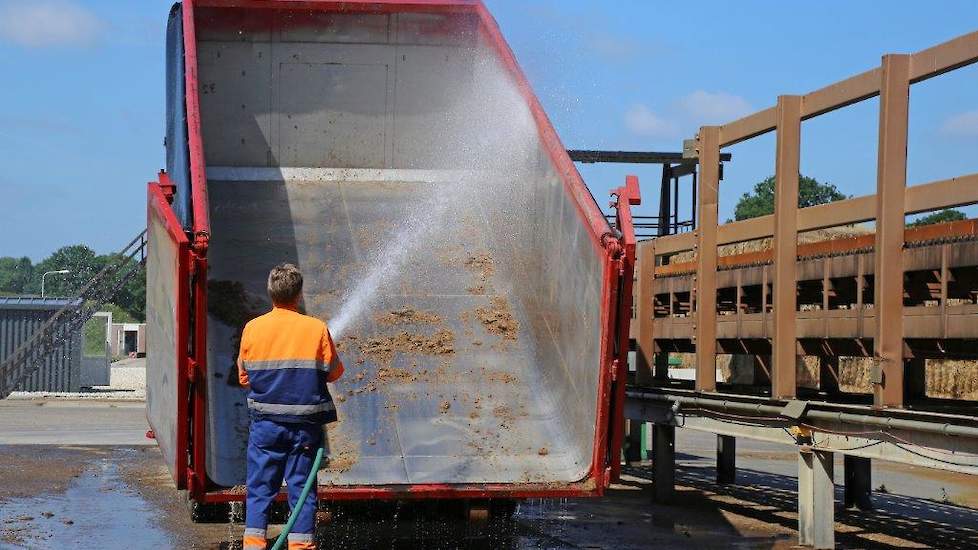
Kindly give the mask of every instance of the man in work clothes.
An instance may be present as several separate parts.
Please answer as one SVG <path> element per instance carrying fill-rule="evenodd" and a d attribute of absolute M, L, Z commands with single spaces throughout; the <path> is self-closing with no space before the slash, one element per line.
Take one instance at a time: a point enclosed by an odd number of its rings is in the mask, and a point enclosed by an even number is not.
<path fill-rule="evenodd" d="M 303 285 L 302 275 L 293 264 L 281 264 L 270 271 L 267 289 L 274 307 L 271 311 L 248 322 L 243 331 L 238 362 L 239 380 L 249 391 L 247 399 L 251 420 L 247 457 L 247 490 L 246 523 L 243 542 L 244 550 L 265 549 L 269 506 L 281 489 L 283 477 L 287 483 L 290 508 L 294 509 L 306 480 L 310 474 L 316 452 L 323 443 L 322 425 L 336 420 L 335 407 L 325 383 L 337 380 L 344 370 L 327 327 L 321 320 L 298 313 L 297 308 Z M 316 490 L 311 490 L 288 537 L 288 550 L 315 549 L 314 531 L 317 506 Z"/>

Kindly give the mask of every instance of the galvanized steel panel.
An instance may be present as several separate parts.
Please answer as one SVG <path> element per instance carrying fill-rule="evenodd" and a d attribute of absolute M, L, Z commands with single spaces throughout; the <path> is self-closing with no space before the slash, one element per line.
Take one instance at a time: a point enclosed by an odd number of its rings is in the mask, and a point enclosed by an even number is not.
<path fill-rule="evenodd" d="M 0 297 L 0 362 L 2 362 L 33 335 L 58 309 L 71 303 L 70 300 L 32 297 Z M 47 357 L 44 362 L 27 380 L 14 390 L 22 391 L 72 392 L 80 390 L 80 377 L 82 342 L 81 330 L 74 333 L 60 333 L 56 336 L 61 342 L 54 352 Z"/>
<path fill-rule="evenodd" d="M 198 17 L 201 118 L 207 164 L 210 231 L 208 247 L 207 476 L 221 486 L 244 484 L 248 421 L 245 391 L 238 386 L 235 360 L 243 323 L 271 307 L 264 291 L 269 268 L 284 261 L 297 264 L 306 276 L 302 307 L 311 315 L 330 321 L 385 247 L 403 242 L 402 228 L 439 213 L 420 246 L 412 246 L 399 276 L 377 287 L 373 304 L 338 339 L 348 373 L 332 387 L 341 421 L 329 430 L 333 467 L 320 473 L 320 483 L 346 486 L 427 483 L 573 483 L 588 476 L 595 447 L 600 368 L 603 255 L 551 159 L 526 100 L 489 50 L 477 48 L 474 15 L 431 14 L 370 16 L 366 29 L 353 23 L 333 29 L 307 22 L 320 15 L 299 10 L 292 21 L 275 12 L 263 22 L 243 10 L 224 18 L 214 10 L 202 9 Z M 444 355 L 396 353 L 387 362 L 360 350 L 363 339 L 396 335 L 402 330 L 427 337 L 443 329 L 454 334 L 454 353 Z M 476 313 L 503 296 L 520 327 L 511 340 L 489 332 Z M 440 322 L 397 327 L 377 322 L 375 315 L 406 307 L 437 313 Z M 492 258 L 494 270 L 484 278 L 465 261 L 485 252 Z M 382 368 L 401 374 L 394 380 L 383 380 Z M 449 196 L 447 208 L 433 199 Z M 350 38 L 362 30 L 371 38 Z"/>
<path fill-rule="evenodd" d="M 182 324 L 185 330 L 189 319 L 178 317 L 179 308 L 178 295 L 181 288 L 181 277 L 186 275 L 183 265 L 186 260 L 186 249 L 168 232 L 166 220 L 158 214 L 171 208 L 162 201 L 162 197 L 151 192 L 147 234 L 148 252 L 146 260 L 147 295 L 146 313 L 147 325 L 146 398 L 147 418 L 171 475 L 178 479 L 183 473 L 181 451 L 187 444 L 178 440 L 180 433 L 180 407 L 187 407 L 187 395 L 181 393 L 181 359 L 178 355 L 181 339 L 179 333 Z M 183 300 L 189 300 L 189 294 Z"/>
<path fill-rule="evenodd" d="M 556 205 L 552 218 L 541 217 L 539 228 L 567 227 L 556 247 L 542 238 L 529 246 L 541 262 L 526 265 L 518 279 L 509 271 L 518 258 L 513 250 L 494 245 L 494 226 L 447 227 L 416 252 L 396 285 L 381 288 L 383 295 L 360 323 L 346 333 L 364 337 L 395 334 L 401 329 L 378 325 L 372 316 L 404 307 L 436 312 L 457 338 L 453 357 L 396 354 L 389 368 L 404 373 L 439 373 L 416 380 L 371 384 L 384 366 L 358 352 L 357 343 L 343 338 L 341 356 L 350 370 L 333 388 L 341 421 L 331 446 L 340 458 L 356 457 L 349 470 L 323 472 L 322 483 L 347 484 L 572 482 L 583 478 L 589 468 L 594 435 L 598 363 L 601 266 L 573 208 L 562 196 L 562 188 L 542 182 L 541 198 Z M 411 211 L 419 186 L 440 184 L 399 182 L 209 181 L 212 229 L 209 254 L 211 289 L 242 287 L 237 296 L 210 295 L 212 312 L 240 306 L 229 301 L 240 301 L 255 314 L 268 310 L 264 287 L 269 267 L 283 261 L 295 262 L 306 275 L 304 302 L 307 313 L 328 320 L 361 277 L 373 243 L 396 240 L 389 213 Z M 209 316 L 208 475 L 223 486 L 243 483 L 248 420 L 243 391 L 234 384 L 238 329 L 216 313 Z M 473 313 L 496 295 L 507 296 L 521 327 L 515 342 L 502 341 L 475 320 Z M 467 251 L 490 250 L 498 271 L 490 282 L 497 292 L 478 296 L 467 291 L 475 282 L 463 264 Z M 430 335 L 438 326 L 413 326 L 407 330 Z"/>

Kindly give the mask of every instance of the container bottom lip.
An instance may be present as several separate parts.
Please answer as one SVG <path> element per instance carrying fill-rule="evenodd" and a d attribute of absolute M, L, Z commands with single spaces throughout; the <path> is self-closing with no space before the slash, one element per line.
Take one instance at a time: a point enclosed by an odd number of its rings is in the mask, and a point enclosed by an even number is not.
<path fill-rule="evenodd" d="M 597 497 L 602 495 L 603 491 L 592 475 L 580 481 L 568 483 L 562 482 L 546 482 L 495 484 L 424 484 L 402 485 L 346 486 L 319 485 L 318 490 L 319 499 L 326 501 L 373 500 L 444 499 L 499 498 L 504 499 L 578 497 Z M 206 503 L 214 503 L 244 501 L 247 490 L 242 486 L 207 491 L 200 500 Z M 283 500 L 287 497 L 284 490 L 278 494 L 278 500 Z"/>

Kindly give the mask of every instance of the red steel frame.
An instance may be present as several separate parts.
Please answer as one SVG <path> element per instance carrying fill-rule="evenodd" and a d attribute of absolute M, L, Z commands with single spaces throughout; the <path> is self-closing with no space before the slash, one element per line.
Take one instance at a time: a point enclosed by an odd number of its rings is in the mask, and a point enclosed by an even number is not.
<path fill-rule="evenodd" d="M 480 21 L 480 36 L 497 56 L 516 83 L 535 120 L 541 138 L 582 220 L 590 230 L 591 241 L 603 264 L 604 276 L 600 319 L 602 328 L 595 439 L 590 475 L 582 481 L 558 488 L 548 484 L 490 484 L 468 485 L 425 484 L 367 487 L 333 487 L 319 490 L 324 500 L 433 498 L 512 498 L 600 496 L 609 483 L 618 477 L 620 466 L 618 455 L 623 434 L 622 416 L 635 250 L 635 241 L 629 206 L 639 202 L 638 182 L 629 176 L 624 187 L 617 189 L 621 237 L 608 238 L 611 229 L 576 169 L 490 13 L 479 0 L 346 0 L 341 2 L 325 0 L 184 0 L 183 7 L 186 102 L 193 210 L 192 242 L 187 253 L 190 263 L 185 279 L 193 289 L 193 356 L 186 358 L 182 380 L 190 381 L 188 407 L 178 410 L 178 424 L 192 429 L 178 452 L 191 458 L 183 475 L 177 477 L 178 488 L 188 488 L 191 498 L 206 503 L 242 500 L 244 494 L 211 491 L 204 470 L 206 462 L 206 376 L 206 257 L 210 228 L 198 90 L 197 57 L 194 13 L 197 6 L 212 7 L 300 9 L 342 12 L 390 12 L 399 11 L 476 14 Z M 189 305 L 191 288 L 181 294 L 180 307 L 190 321 Z M 181 324 L 180 331 L 186 339 L 189 326 Z"/>
<path fill-rule="evenodd" d="M 609 479 L 616 482 L 620 477 L 621 465 L 618 454 L 622 448 L 624 433 L 624 413 L 625 391 L 628 370 L 627 357 L 630 335 L 629 331 L 633 298 L 634 272 L 636 257 L 636 240 L 630 206 L 641 205 L 639 182 L 636 176 L 628 175 L 624 186 L 616 188 L 611 194 L 617 199 L 612 203 L 616 210 L 617 226 L 620 231 L 620 250 L 616 256 L 618 260 L 611 265 L 616 268 L 619 294 L 609 304 L 618 304 L 616 328 L 611 334 L 612 338 L 617 338 L 617 349 L 611 349 L 612 370 L 612 379 L 614 383 L 610 414 L 613 422 L 611 437 L 608 449 L 609 459 Z"/>

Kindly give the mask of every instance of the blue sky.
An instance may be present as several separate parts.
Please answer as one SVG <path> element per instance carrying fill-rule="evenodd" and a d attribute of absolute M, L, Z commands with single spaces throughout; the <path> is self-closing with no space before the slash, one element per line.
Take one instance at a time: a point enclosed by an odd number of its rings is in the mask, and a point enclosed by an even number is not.
<path fill-rule="evenodd" d="M 700 124 L 725 122 L 774 103 L 779 93 L 804 93 L 877 65 L 883 52 L 913 52 L 978 28 L 978 7 L 973 0 L 937 2 L 925 7 L 912 1 L 870 2 L 751 2 L 547 1 L 488 0 L 487 1 L 567 147 L 677 151 Z M 0 0 L 0 115 L 0 254 L 41 259 L 59 246 L 83 242 L 104 253 L 126 243 L 145 223 L 145 184 L 163 164 L 163 32 L 170 1 Z M 912 184 L 978 171 L 978 67 L 972 66 L 913 87 L 908 177 Z M 877 100 L 872 100 L 803 124 L 802 171 L 854 195 L 871 193 L 876 183 Z M 774 137 L 768 135 L 734 147 L 721 192 L 721 219 L 729 218 L 739 195 L 773 172 Z M 608 189 L 619 185 L 626 173 L 638 173 L 648 199 L 657 193 L 658 169 L 616 165 L 581 166 L 581 172 L 603 206 Z M 650 213 L 656 206 L 650 199 L 640 210 Z"/>

